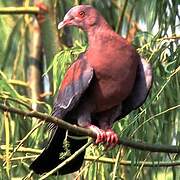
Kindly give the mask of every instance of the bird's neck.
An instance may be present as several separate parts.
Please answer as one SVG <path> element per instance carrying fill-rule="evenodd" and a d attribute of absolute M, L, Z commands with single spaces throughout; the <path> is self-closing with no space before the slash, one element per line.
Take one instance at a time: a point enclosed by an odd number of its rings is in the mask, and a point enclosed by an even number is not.
<path fill-rule="evenodd" d="M 90 47 L 103 42 L 104 38 L 107 38 L 111 33 L 112 35 L 113 31 L 112 29 L 107 22 L 103 19 L 102 18 L 98 24 L 93 26 L 89 28 L 88 28 L 87 32 L 88 40 L 89 47 Z"/>

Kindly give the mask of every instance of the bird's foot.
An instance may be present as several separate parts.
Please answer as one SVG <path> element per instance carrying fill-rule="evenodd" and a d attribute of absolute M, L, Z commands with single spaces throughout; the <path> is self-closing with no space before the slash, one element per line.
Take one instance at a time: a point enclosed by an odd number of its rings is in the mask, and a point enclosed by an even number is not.
<path fill-rule="evenodd" d="M 106 142 L 106 132 L 103 130 L 94 125 L 89 125 L 88 128 L 91 129 L 95 134 L 96 132 L 97 137 L 95 141 L 95 144 L 103 143 Z"/>
<path fill-rule="evenodd" d="M 107 149 L 112 148 L 113 148 L 119 143 L 119 139 L 116 133 L 111 129 L 108 129 L 105 131 L 106 135 L 106 141 L 107 143 L 106 148 L 109 148 Z"/>
<path fill-rule="evenodd" d="M 40 23 L 40 24 L 44 22 L 46 18 L 45 15 L 46 14 L 48 13 L 48 6 L 45 4 L 41 2 L 37 2 L 39 3 L 36 3 L 36 5 L 39 9 L 40 11 L 37 15 L 38 22 Z"/>

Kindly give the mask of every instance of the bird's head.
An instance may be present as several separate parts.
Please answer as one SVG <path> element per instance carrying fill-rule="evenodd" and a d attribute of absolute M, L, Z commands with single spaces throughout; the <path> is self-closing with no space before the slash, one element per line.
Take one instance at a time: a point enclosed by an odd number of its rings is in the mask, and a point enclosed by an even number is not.
<path fill-rule="evenodd" d="M 72 8 L 67 12 L 63 20 L 63 21 L 58 24 L 58 29 L 60 29 L 64 27 L 65 26 L 76 26 L 83 29 L 83 30 L 88 31 L 86 30 L 91 29 L 89 28 L 98 24 L 99 18 L 101 18 L 103 17 L 99 15 L 98 11 L 96 11 L 96 9 L 89 5 L 80 5 Z"/>

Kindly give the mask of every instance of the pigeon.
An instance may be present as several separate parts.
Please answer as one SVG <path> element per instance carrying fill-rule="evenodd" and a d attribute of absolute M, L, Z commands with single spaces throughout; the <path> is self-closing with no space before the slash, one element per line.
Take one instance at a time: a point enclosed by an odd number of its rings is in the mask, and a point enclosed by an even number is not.
<path fill-rule="evenodd" d="M 96 144 L 105 144 L 109 147 L 115 147 L 120 141 L 117 134 L 112 129 L 113 123 L 116 121 L 121 119 L 143 104 L 147 97 L 151 88 L 152 82 L 152 69 L 150 64 L 138 54 L 134 47 L 130 44 L 122 37 L 114 31 L 100 13 L 93 7 L 89 5 L 79 5 L 70 9 L 66 14 L 62 22 L 58 23 L 58 30 L 66 26 L 74 26 L 80 28 L 87 33 L 88 42 L 88 46 L 85 52 L 79 55 L 79 56 L 71 65 L 65 74 L 58 92 L 53 108 L 52 116 L 62 119 L 72 124 L 91 129 L 98 137 L 94 140 Z M 51 137 L 47 146 L 43 152 L 39 155 L 29 167 L 36 173 L 39 174 L 50 171 L 62 162 L 68 157 L 75 152 L 85 144 L 87 140 L 77 136 L 58 126 L 54 125 L 51 133 Z M 67 164 L 58 170 L 57 174 L 62 175 L 75 172 L 81 168 L 84 159 L 85 151 L 84 151 Z M 68 151 L 65 147 L 65 142 L 68 143 L 69 154 L 62 158 L 62 153 Z"/>

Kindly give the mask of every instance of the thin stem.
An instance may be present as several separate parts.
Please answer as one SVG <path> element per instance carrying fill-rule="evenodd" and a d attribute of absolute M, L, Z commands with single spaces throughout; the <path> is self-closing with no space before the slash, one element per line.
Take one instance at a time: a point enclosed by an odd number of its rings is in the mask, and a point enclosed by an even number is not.
<path fill-rule="evenodd" d="M 13 85 L 25 87 L 28 87 L 29 89 L 29 84 L 26 82 L 20 80 L 12 79 L 7 81 L 9 82 L 7 83 L 9 83 Z"/>
<path fill-rule="evenodd" d="M 0 10 L 0 14 L 4 15 L 7 14 L 37 14 L 41 12 L 41 10 L 37 7 L 1 7 Z"/>
<path fill-rule="evenodd" d="M 30 130 L 27 134 L 19 143 L 14 149 L 12 153 L 10 154 L 9 159 L 11 159 L 13 155 L 23 144 L 26 140 L 28 137 L 29 139 L 29 137 L 35 130 L 41 126 L 44 122 L 40 121 L 42 122 L 39 122 L 32 130 L 31 128 L 31 132 Z"/>
<path fill-rule="evenodd" d="M 145 161 L 147 162 L 141 161 L 137 162 L 134 164 L 135 163 L 130 161 L 124 160 L 118 161 L 119 165 L 126 166 L 141 166 L 143 163 L 143 167 L 173 167 L 180 166 L 180 161 L 173 161 L 169 162 L 159 161 Z M 88 156 L 84 158 L 85 161 L 89 161 L 94 163 L 95 162 L 111 164 L 115 164 L 116 163 L 116 159 L 104 157 L 94 156 Z M 29 156 L 25 156 L 12 158 L 11 161 L 20 161 L 30 159 L 34 159 L 38 157 L 38 155 L 31 155 Z M 1 160 L 5 159 L 2 157 L 0 157 Z M 79 177 L 78 175 L 77 179 Z M 89 164 L 88 165 L 89 167 Z"/>
<path fill-rule="evenodd" d="M 113 172 L 112 180 L 115 180 L 116 178 L 116 174 L 119 162 L 121 153 L 121 148 L 119 148 L 115 161 L 114 165 Z"/>
<path fill-rule="evenodd" d="M 42 153 L 42 150 L 38 149 L 27 148 L 25 147 L 21 147 L 17 149 L 17 152 L 31 153 L 38 154 Z M 0 151 L 4 151 L 6 149 L 6 145 L 0 145 Z M 9 150 L 12 151 L 15 149 L 11 147 L 10 146 Z"/>
<path fill-rule="evenodd" d="M 145 167 L 163 167 L 176 166 L 180 166 L 180 161 L 173 161 L 169 162 L 159 161 L 141 161 L 134 163 L 133 163 L 130 161 L 123 160 L 119 161 L 120 166 L 121 165 L 128 166 L 139 166 L 143 165 Z M 88 156 L 84 158 L 86 159 L 84 160 L 89 161 L 93 161 L 97 159 L 98 158 L 97 162 L 103 163 L 114 164 L 116 163 L 116 159 L 109 158 L 105 157 L 102 157 L 100 158 L 97 156 Z"/>
<path fill-rule="evenodd" d="M 50 171 L 40 178 L 39 180 L 41 180 L 45 179 L 51 175 L 64 166 L 68 163 L 73 159 L 76 157 L 82 152 L 91 144 L 92 144 L 92 141 L 90 141 L 83 146 L 77 151 L 72 155 L 60 164 L 55 168 Z"/>
<path fill-rule="evenodd" d="M 93 138 L 96 138 L 96 134 L 92 131 L 89 129 L 87 129 L 73 125 L 64 121 L 61 119 L 47 115 L 48 114 L 41 113 L 37 111 L 24 111 L 11 107 L 5 106 L 7 105 L 0 104 L 0 110 L 1 108 L 4 112 L 5 111 L 18 114 L 24 116 L 31 117 L 35 117 L 39 119 L 44 121 L 53 123 L 59 126 L 64 129 L 67 129 L 72 132 L 76 134 L 81 135 L 89 136 Z M 119 137 L 120 140 L 119 145 L 123 145 L 132 148 L 147 151 L 156 152 L 175 153 L 180 153 L 180 146 L 168 145 L 150 144 L 142 142 L 131 141 L 127 139 L 122 139 L 124 138 Z M 180 108 L 180 105 L 177 106 L 172 108 L 168 108 L 170 109 Z"/>

